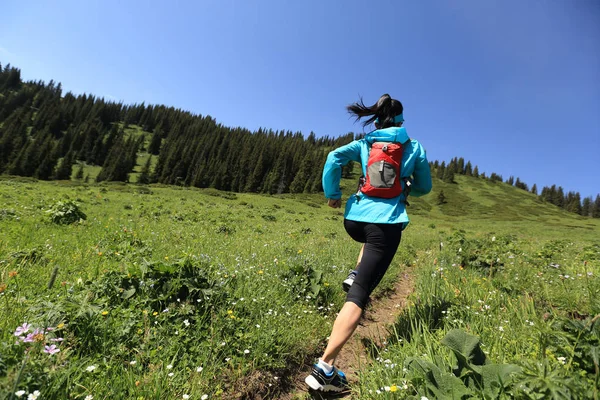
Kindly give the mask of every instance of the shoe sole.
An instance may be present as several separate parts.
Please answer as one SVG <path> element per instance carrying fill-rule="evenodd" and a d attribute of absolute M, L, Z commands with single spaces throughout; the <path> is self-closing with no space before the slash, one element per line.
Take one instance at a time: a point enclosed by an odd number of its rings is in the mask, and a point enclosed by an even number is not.
<path fill-rule="evenodd" d="M 342 285 L 345 292 L 348 292 L 354 281 L 353 279 L 347 279 L 343 281 Z"/>
<path fill-rule="evenodd" d="M 347 389 L 344 388 L 340 388 L 332 385 L 323 385 L 318 382 L 314 376 L 310 375 L 309 376 L 305 378 L 305 383 L 312 389 L 317 391 L 330 392 L 341 392 Z"/>

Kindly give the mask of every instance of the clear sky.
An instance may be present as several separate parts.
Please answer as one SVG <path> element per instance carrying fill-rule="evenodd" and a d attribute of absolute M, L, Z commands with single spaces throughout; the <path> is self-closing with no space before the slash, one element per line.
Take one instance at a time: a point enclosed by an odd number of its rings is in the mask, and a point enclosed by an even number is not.
<path fill-rule="evenodd" d="M 347 115 L 344 107 L 362 96 L 366 103 L 373 103 L 386 92 L 404 103 L 408 134 L 424 143 L 430 160 L 446 160 L 461 155 L 488 174 L 495 171 L 506 179 L 511 175 L 539 188 L 556 184 L 590 197 L 600 191 L 600 0 L 547 0 L 359 1 L 341 0 L 265 1 L 223 0 L 205 1 L 101 0 L 53 1 L 3 0 L 0 15 L 0 62 L 21 68 L 23 78 L 61 81 L 64 89 L 76 94 L 89 93 L 126 103 L 163 104 L 214 117 L 223 125 L 291 130 L 333 137 L 363 128 Z"/>

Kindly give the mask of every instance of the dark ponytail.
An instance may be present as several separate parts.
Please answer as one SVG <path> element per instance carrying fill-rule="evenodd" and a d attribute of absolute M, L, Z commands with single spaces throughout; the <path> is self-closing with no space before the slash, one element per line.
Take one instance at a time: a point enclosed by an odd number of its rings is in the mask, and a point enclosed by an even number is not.
<path fill-rule="evenodd" d="M 403 113 L 403 106 L 401 102 L 391 98 L 389 94 L 383 94 L 373 106 L 366 106 L 361 98 L 359 102 L 347 106 L 348 112 L 354 115 L 357 121 L 364 117 L 370 117 L 362 123 L 364 127 L 374 122 L 378 119 L 377 127 L 381 129 L 397 125 L 393 119 L 398 115 Z"/>

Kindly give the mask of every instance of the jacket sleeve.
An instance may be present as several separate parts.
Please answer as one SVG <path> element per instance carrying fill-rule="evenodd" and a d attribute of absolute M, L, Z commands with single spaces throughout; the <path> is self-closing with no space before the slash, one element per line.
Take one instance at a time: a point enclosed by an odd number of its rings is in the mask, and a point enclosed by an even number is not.
<path fill-rule="evenodd" d="M 430 169 L 425 150 L 420 143 L 418 144 L 417 157 L 415 163 L 413 175 L 413 180 L 410 195 L 417 197 L 428 194 L 432 188 L 432 181 Z"/>
<path fill-rule="evenodd" d="M 339 186 L 341 178 L 341 171 L 342 167 L 352 161 L 360 162 L 360 152 L 361 146 L 359 141 L 354 141 L 346 145 L 340 147 L 334 150 L 329 153 L 324 167 L 322 179 L 322 184 L 326 198 L 336 200 L 341 198 L 342 194 Z"/>

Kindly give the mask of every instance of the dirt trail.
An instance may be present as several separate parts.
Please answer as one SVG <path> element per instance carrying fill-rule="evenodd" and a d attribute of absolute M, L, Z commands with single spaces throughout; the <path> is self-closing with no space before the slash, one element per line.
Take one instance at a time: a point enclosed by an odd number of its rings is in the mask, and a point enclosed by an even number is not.
<path fill-rule="evenodd" d="M 336 366 L 346 373 L 351 385 L 358 379 L 356 373 L 363 366 L 369 363 L 365 344 L 370 343 L 381 344 L 388 334 L 387 327 L 393 323 L 406 304 L 407 299 L 414 287 L 413 273 L 410 267 L 406 268 L 401 274 L 400 278 L 391 291 L 386 293 L 379 298 L 373 300 L 371 304 L 367 309 L 356 331 L 336 359 Z M 304 366 L 294 374 L 295 378 L 289 391 L 276 397 L 281 400 L 318 399 L 350 398 L 352 393 L 336 394 L 323 394 L 308 390 L 304 380 L 305 376 L 310 373 L 311 363 Z"/>

